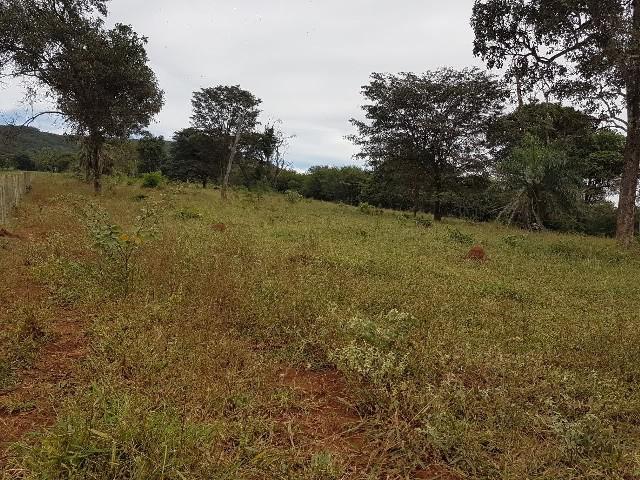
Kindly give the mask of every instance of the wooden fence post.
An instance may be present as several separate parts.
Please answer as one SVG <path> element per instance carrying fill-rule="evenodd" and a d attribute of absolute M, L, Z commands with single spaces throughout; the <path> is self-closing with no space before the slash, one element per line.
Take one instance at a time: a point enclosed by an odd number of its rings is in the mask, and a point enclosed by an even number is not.
<path fill-rule="evenodd" d="M 31 172 L 0 172 L 0 225 L 6 225 L 11 217 L 14 211 L 22 197 L 30 189 L 32 176 Z"/>

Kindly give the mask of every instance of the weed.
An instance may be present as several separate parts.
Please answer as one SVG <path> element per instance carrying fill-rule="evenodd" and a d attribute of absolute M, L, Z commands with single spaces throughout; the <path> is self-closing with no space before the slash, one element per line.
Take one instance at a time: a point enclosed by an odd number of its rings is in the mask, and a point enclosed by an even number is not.
<path fill-rule="evenodd" d="M 203 215 L 200 211 L 194 208 L 190 207 L 183 207 L 176 213 L 176 217 L 182 220 L 187 220 L 202 219 Z"/>
<path fill-rule="evenodd" d="M 522 246 L 526 241 L 528 236 L 524 235 L 508 235 L 502 238 L 502 242 L 506 245 L 510 247 L 515 248 Z"/>
<path fill-rule="evenodd" d="M 140 214 L 136 217 L 134 227 L 127 233 L 121 226 L 111 223 L 108 214 L 96 204 L 90 203 L 83 208 L 83 215 L 95 248 L 100 252 L 103 263 L 101 271 L 107 276 L 116 289 L 126 294 L 130 291 L 132 281 L 136 271 L 136 263 L 137 257 L 144 243 L 157 237 L 159 216 L 158 205 L 153 205 L 142 208 Z"/>

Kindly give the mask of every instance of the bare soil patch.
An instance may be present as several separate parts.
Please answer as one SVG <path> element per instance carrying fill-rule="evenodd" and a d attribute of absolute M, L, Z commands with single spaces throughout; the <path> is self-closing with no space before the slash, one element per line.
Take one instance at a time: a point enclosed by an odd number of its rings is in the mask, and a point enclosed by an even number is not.
<path fill-rule="evenodd" d="M 331 452 L 354 461 L 363 455 L 364 437 L 359 431 L 361 419 L 349 401 L 348 385 L 339 372 L 332 370 L 316 372 L 290 368 L 286 368 L 279 373 L 280 385 L 294 389 L 298 392 L 307 408 L 288 412 L 282 420 L 290 432 L 298 432 L 298 435 L 291 435 L 291 442 L 295 447 L 297 442 L 314 450 Z"/>
<path fill-rule="evenodd" d="M 38 358 L 32 367 L 19 373 L 19 383 L 11 389 L 0 393 L 0 455 L 0 465 L 6 457 L 6 450 L 9 445 L 23 438 L 27 433 L 51 425 L 56 419 L 56 408 L 65 396 L 72 394 L 77 384 L 74 374 L 74 368 L 79 360 L 87 354 L 87 344 L 83 326 L 83 321 L 73 317 L 64 317 L 50 327 L 53 340 L 44 345 L 39 353 Z"/>

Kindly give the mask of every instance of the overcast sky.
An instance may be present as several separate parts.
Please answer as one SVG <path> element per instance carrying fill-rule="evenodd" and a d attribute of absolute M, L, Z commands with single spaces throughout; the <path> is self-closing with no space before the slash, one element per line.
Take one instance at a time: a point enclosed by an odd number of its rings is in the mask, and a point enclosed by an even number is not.
<path fill-rule="evenodd" d="M 262 99 L 263 119 L 282 119 L 284 131 L 295 136 L 287 156 L 296 168 L 305 169 L 312 165 L 342 165 L 352 163 L 354 149 L 344 137 L 352 132 L 349 119 L 360 114 L 360 87 L 366 83 L 371 72 L 423 71 L 444 66 L 462 67 L 481 64 L 472 55 L 473 36 L 469 23 L 473 0 L 182 0 L 111 0 L 109 23 L 127 23 L 149 39 L 148 51 L 152 66 L 165 93 L 165 107 L 150 127 L 152 132 L 170 137 L 176 131 L 189 125 L 191 93 L 199 88 L 221 84 L 240 85 Z M 20 99 L 19 88 L 9 85 L 0 94 L 0 109 L 4 112 L 14 112 Z M 35 126 L 57 132 L 62 126 L 43 121 Z"/>

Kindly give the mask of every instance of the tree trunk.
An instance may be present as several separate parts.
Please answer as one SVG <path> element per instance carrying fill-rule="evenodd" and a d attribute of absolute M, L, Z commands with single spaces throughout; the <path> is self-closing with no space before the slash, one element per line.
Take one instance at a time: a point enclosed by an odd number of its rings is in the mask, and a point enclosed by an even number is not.
<path fill-rule="evenodd" d="M 102 168 L 100 156 L 101 149 L 104 142 L 100 136 L 96 135 L 90 135 L 88 139 L 88 152 L 87 175 L 87 179 L 92 179 L 95 193 L 100 194 L 102 190 L 102 183 L 101 178 L 102 172 Z"/>
<path fill-rule="evenodd" d="M 632 246 L 635 228 L 635 220 L 638 178 L 640 170 L 640 0 L 633 0 L 633 29 L 631 41 L 632 46 L 627 75 L 627 106 L 628 122 L 627 141 L 625 150 L 623 175 L 622 175 L 617 227 L 617 240 L 620 245 L 627 248 Z"/>
<path fill-rule="evenodd" d="M 437 198 L 434 205 L 434 210 L 433 214 L 434 216 L 434 220 L 438 222 L 441 222 L 443 218 L 441 199 Z"/>
<path fill-rule="evenodd" d="M 227 189 L 228 191 L 229 180 L 234 160 L 237 152 L 237 148 L 240 140 L 241 134 L 241 125 L 239 125 L 235 136 L 234 141 L 231 147 L 229 155 L 225 175 L 223 181 L 221 193 L 222 199 L 226 200 L 228 196 Z"/>

